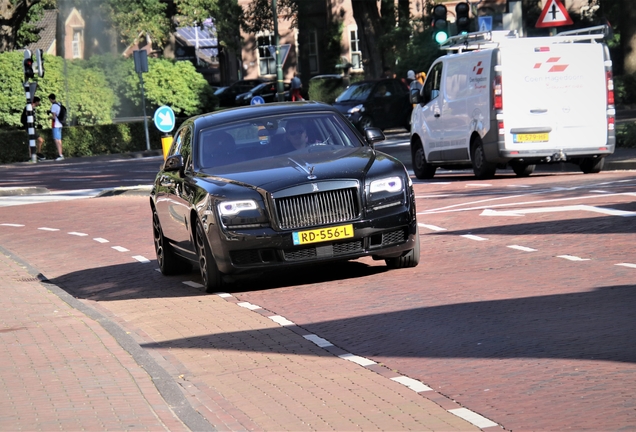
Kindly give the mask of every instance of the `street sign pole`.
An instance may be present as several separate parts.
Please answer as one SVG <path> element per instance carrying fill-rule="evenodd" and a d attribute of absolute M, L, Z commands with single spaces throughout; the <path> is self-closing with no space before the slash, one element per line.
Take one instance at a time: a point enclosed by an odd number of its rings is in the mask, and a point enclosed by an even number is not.
<path fill-rule="evenodd" d="M 273 26 L 274 24 L 275 41 L 276 55 L 275 53 L 276 63 L 277 87 L 277 100 L 280 102 L 284 101 L 284 90 L 282 68 L 280 50 L 280 39 L 278 31 L 277 0 L 272 0 Z"/>
<path fill-rule="evenodd" d="M 135 50 L 133 54 L 135 69 L 139 76 L 141 92 L 144 122 L 145 135 L 146 139 L 146 149 L 150 150 L 149 134 L 148 129 L 148 122 L 146 112 L 145 98 L 143 78 L 143 73 L 148 72 L 148 68 L 147 51 L 143 50 Z"/>

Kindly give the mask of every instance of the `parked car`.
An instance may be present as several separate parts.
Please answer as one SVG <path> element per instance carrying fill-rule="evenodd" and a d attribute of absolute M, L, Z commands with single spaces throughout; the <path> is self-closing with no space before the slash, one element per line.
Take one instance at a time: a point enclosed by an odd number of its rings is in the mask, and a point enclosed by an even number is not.
<path fill-rule="evenodd" d="M 229 86 L 220 88 L 221 89 L 216 90 L 215 94 L 219 100 L 219 107 L 232 107 L 236 105 L 236 96 L 245 92 L 266 81 L 262 79 L 248 79 L 246 80 L 239 80 Z"/>
<path fill-rule="evenodd" d="M 317 75 L 310 78 L 308 86 L 308 98 L 312 100 L 318 100 L 330 104 L 332 104 L 335 100 L 348 86 L 350 82 L 350 77 L 339 74 L 325 74 L 321 75 Z"/>
<path fill-rule="evenodd" d="M 254 87 L 247 92 L 240 94 L 236 96 L 235 105 L 239 106 L 250 105 L 253 97 L 259 96 L 263 99 L 265 103 L 277 102 L 277 81 L 267 81 L 269 82 L 264 82 Z M 290 101 L 290 83 L 284 83 L 284 101 Z"/>
<path fill-rule="evenodd" d="M 410 131 L 410 120 L 412 109 L 412 105 L 409 99 L 409 90 L 406 84 L 397 79 L 383 79 L 381 80 L 373 80 L 359 81 L 352 84 L 338 96 L 332 105 L 342 113 L 361 131 L 368 127 L 377 127 L 383 130 L 396 127 L 403 127 Z"/>
<path fill-rule="evenodd" d="M 373 148 L 374 142 L 384 139 L 384 134 L 377 128 L 367 128 L 364 137 L 333 107 L 319 102 L 287 102 L 249 106 L 219 111 L 187 119 L 176 132 L 172 147 L 157 175 L 150 194 L 156 256 L 161 273 L 168 275 L 189 270 L 193 262 L 198 265 L 206 292 L 215 292 L 224 283 L 227 275 L 274 270 L 339 260 L 344 261 L 368 256 L 385 261 L 389 268 L 415 267 L 419 262 L 420 248 L 413 187 L 408 172 L 400 161 Z M 291 144 L 312 143 L 305 146 L 285 148 Z"/>

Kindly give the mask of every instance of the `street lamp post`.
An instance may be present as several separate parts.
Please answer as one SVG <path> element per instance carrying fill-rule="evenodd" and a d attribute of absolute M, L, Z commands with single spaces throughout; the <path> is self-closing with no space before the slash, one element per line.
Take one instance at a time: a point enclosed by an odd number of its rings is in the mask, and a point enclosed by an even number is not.
<path fill-rule="evenodd" d="M 277 100 L 280 102 L 284 101 L 284 89 L 283 82 L 282 65 L 280 62 L 280 41 L 278 29 L 277 0 L 272 0 L 272 8 L 274 29 L 275 39 L 275 54 L 276 64 L 277 86 Z"/>

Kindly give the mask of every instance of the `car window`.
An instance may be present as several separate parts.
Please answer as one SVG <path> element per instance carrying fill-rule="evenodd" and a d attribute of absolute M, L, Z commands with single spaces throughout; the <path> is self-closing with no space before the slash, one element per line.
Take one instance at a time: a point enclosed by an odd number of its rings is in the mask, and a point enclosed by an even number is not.
<path fill-rule="evenodd" d="M 422 94 L 424 98 L 424 102 L 427 103 L 432 100 L 438 97 L 441 86 L 442 72 L 444 63 L 440 62 L 433 66 L 430 72 L 427 76 L 426 80 L 422 89 Z"/>
<path fill-rule="evenodd" d="M 373 83 L 361 83 L 350 85 L 341 95 L 336 98 L 336 102 L 357 101 L 364 101 L 368 99 L 371 92 L 373 88 Z"/>
<path fill-rule="evenodd" d="M 264 158 L 279 157 L 283 154 L 297 150 L 288 147 L 291 134 L 298 135 L 298 129 L 302 128 L 307 143 L 299 151 L 312 153 L 325 151 L 331 152 L 348 148 L 361 147 L 362 145 L 352 126 L 340 116 L 334 113 L 312 113 L 259 118 L 203 129 L 198 135 L 197 165 L 204 169 L 216 169 L 242 163 L 252 163 Z M 257 164 L 253 169 L 259 169 Z"/>
<path fill-rule="evenodd" d="M 402 93 L 399 88 L 396 81 L 391 80 L 386 82 L 385 83 L 388 94 L 389 93 L 392 95 L 397 95 L 401 93 Z"/>

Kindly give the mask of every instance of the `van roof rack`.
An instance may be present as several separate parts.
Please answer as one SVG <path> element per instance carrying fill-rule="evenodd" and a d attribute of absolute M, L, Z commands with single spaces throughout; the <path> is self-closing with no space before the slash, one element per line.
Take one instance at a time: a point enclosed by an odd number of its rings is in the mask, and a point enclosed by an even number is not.
<path fill-rule="evenodd" d="M 474 50 L 487 48 L 491 48 L 499 46 L 500 41 L 507 38 L 519 38 L 518 34 L 516 30 L 512 30 L 508 31 L 486 31 L 467 33 L 450 37 L 445 42 L 440 45 L 440 49 L 460 52 L 466 50 Z"/>
<path fill-rule="evenodd" d="M 602 25 L 560 32 L 555 37 L 562 37 L 567 39 L 567 41 L 579 41 L 590 40 L 603 39 L 611 37 L 612 33 L 611 29 L 607 24 Z"/>

